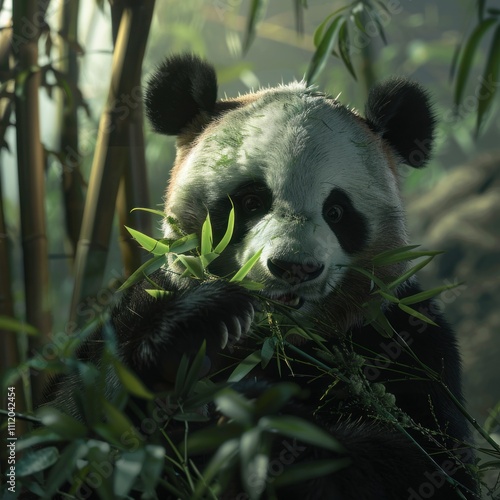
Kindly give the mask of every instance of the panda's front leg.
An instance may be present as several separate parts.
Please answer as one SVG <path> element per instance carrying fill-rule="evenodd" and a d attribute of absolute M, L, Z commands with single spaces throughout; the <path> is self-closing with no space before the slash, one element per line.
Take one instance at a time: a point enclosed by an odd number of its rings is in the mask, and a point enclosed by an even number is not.
<path fill-rule="evenodd" d="M 205 374 L 216 367 L 220 352 L 227 352 L 247 334 L 254 318 L 256 299 L 246 292 L 241 286 L 220 281 L 211 281 L 200 284 L 190 279 L 184 280 L 181 285 L 168 283 L 168 277 L 159 274 L 155 277 L 166 290 L 176 289 L 172 295 L 161 298 L 153 298 L 144 290 L 150 286 L 143 283 L 136 285 L 117 307 L 112 316 L 112 321 L 120 347 L 122 359 L 151 389 L 162 389 L 169 386 L 174 382 L 178 366 L 183 355 L 194 356 L 199 350 L 203 342 L 206 341 Z"/>

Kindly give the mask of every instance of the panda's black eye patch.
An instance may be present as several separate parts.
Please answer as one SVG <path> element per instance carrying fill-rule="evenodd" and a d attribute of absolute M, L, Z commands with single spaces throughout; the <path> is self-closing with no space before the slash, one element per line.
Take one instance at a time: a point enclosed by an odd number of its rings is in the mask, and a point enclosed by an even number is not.
<path fill-rule="evenodd" d="M 349 253 L 354 253 L 363 249 L 366 245 L 368 241 L 369 235 L 368 225 L 365 216 L 358 211 L 354 206 L 350 198 L 345 191 L 339 188 L 335 188 L 330 192 L 323 205 L 322 214 L 324 219 L 335 234 L 343 250 Z"/>

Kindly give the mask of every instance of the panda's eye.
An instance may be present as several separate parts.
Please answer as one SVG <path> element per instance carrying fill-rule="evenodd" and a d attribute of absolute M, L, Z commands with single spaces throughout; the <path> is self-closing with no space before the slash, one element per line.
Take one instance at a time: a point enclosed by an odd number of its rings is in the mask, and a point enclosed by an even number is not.
<path fill-rule="evenodd" d="M 248 194 L 243 196 L 241 200 L 241 205 L 244 211 L 248 214 L 254 214 L 262 210 L 264 206 L 264 202 L 259 195 L 255 194 Z"/>
<path fill-rule="evenodd" d="M 329 222 L 334 223 L 338 223 L 341 219 L 343 215 L 343 208 L 339 205 L 334 205 L 326 211 L 326 216 Z"/>

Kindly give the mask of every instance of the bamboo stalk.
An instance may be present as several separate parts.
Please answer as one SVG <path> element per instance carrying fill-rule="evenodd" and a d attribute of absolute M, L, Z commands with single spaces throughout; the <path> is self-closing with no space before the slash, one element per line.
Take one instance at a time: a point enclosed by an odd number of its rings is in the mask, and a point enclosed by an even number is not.
<path fill-rule="evenodd" d="M 0 316 L 14 317 L 14 312 L 12 292 L 11 286 L 12 282 L 9 242 L 5 218 L 3 199 L 2 176 L 0 172 Z M 17 339 L 14 332 L 10 332 L 0 329 L 0 372 L 5 372 L 8 368 L 19 365 L 20 360 L 17 345 Z M 2 115 L 2 119 L 8 119 L 10 112 L 10 105 Z"/>
<path fill-rule="evenodd" d="M 78 314 L 78 306 L 85 299 L 96 294 L 102 285 L 102 279 L 106 262 L 116 200 L 119 186 L 130 148 L 128 131 L 135 104 L 141 100 L 141 91 L 137 83 L 140 79 L 142 63 L 154 7 L 154 0 L 145 0 L 141 2 L 128 2 L 124 4 L 113 57 L 111 82 L 105 109 L 101 118 L 82 224 L 82 228 L 77 250 L 75 270 L 75 285 L 72 299 L 71 318 L 79 324 L 83 323 Z"/>
<path fill-rule="evenodd" d="M 0 171 L 0 316 L 14 317 L 14 309 L 12 291 L 12 284 L 10 251 L 10 247 L 5 218 L 3 199 L 2 176 Z M 0 328 L 0 373 L 5 373 L 10 369 L 18 366 L 21 360 L 19 355 L 19 351 L 16 333 Z M 15 392 L 16 398 L 15 402 L 17 411 L 26 411 L 26 405 L 22 381 L 21 379 L 12 384 L 15 388 Z M 24 422 L 18 422 L 16 426 L 16 432 L 19 436 L 25 433 L 27 427 Z M 8 408 L 6 397 L 7 395 L 6 391 L 2 390 L 0 398 L 0 404 L 2 408 Z M 12 106 L 9 104 L 1 115 L 1 119 L 9 120 Z M 0 440 L 6 441 L 7 433 L 5 428 L 0 433 Z M 0 460 L 0 467 L 4 467 L 7 465 L 4 456 Z"/>
<path fill-rule="evenodd" d="M 124 226 L 132 227 L 146 234 L 152 234 L 151 219 L 145 212 L 139 211 L 131 212 L 134 207 L 149 207 L 149 192 L 147 180 L 147 174 L 144 139 L 144 117 L 142 101 L 138 100 L 131 108 L 130 119 L 127 124 L 126 134 L 129 138 L 129 147 L 127 157 L 123 166 L 123 176 L 119 187 L 116 206 L 119 219 L 119 241 L 125 276 L 128 276 L 144 262 L 148 256 L 136 243 Z M 112 4 L 112 28 L 113 42 L 115 47 L 124 6 L 124 1 Z M 141 87 L 140 79 L 134 82 L 134 86 Z"/>
<path fill-rule="evenodd" d="M 119 218 L 120 249 L 124 266 L 124 273 L 127 277 L 149 258 L 148 254 L 142 250 L 124 226 L 131 227 L 146 234 L 151 234 L 152 230 L 150 215 L 142 211 L 131 212 L 133 208 L 150 206 L 145 155 L 145 150 L 143 130 L 143 113 L 141 104 L 135 113 L 135 121 L 130 123 L 128 133 L 130 146 L 127 158 L 125 159 L 123 176 L 120 184 L 117 201 L 117 207 Z"/>
<path fill-rule="evenodd" d="M 39 99 L 40 74 L 37 69 L 38 61 L 38 41 L 40 34 L 40 16 L 43 15 L 42 4 L 35 0 L 16 0 L 13 4 L 13 30 L 12 53 L 17 64 L 16 92 L 15 105 L 17 153 L 19 186 L 25 297 L 27 322 L 36 327 L 40 334 L 30 347 L 38 348 L 48 340 L 52 325 L 50 305 L 49 275 L 45 212 L 45 168 L 43 148 L 40 140 Z M 35 406 L 44 384 L 44 376 L 32 377 L 32 394 Z"/>
<path fill-rule="evenodd" d="M 84 183 L 80 168 L 80 161 L 81 157 L 79 153 L 77 106 L 76 99 L 62 91 L 62 98 L 60 104 L 60 150 L 64 161 L 61 179 L 62 183 L 66 229 L 73 255 L 75 255 L 83 217 L 84 203 Z M 69 83 L 69 87 L 76 90 L 79 78 L 79 69 L 78 56 L 75 49 L 71 46 L 71 42 L 78 42 L 78 17 L 80 0 L 73 0 L 70 2 L 66 1 L 61 3 L 61 35 L 65 41 L 61 46 L 61 63 L 60 68 Z"/>

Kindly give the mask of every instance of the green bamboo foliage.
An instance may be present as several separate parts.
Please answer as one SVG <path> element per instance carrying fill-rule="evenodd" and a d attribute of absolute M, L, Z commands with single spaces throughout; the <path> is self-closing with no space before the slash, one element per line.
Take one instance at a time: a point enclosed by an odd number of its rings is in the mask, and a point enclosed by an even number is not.
<path fill-rule="evenodd" d="M 61 23 L 60 35 L 63 40 L 60 57 L 61 62 L 60 70 L 67 82 L 66 91 L 61 92 L 62 96 L 60 107 L 60 148 L 63 165 L 61 180 L 63 196 L 67 236 L 70 242 L 73 256 L 76 250 L 82 222 L 84 203 L 84 182 L 81 174 L 78 136 L 77 101 L 75 94 L 79 76 L 78 51 L 78 17 L 80 0 L 73 0 L 69 2 L 62 2 L 60 11 Z"/>
<path fill-rule="evenodd" d="M 101 118 L 96 148 L 85 206 L 80 239 L 78 244 L 75 267 L 75 286 L 72 300 L 71 317 L 78 322 L 77 307 L 81 300 L 97 293 L 102 284 L 118 190 L 129 155 L 131 137 L 130 132 L 134 126 L 133 116 L 141 95 L 139 85 L 142 62 L 154 7 L 154 0 L 146 0 L 142 2 L 127 2 L 122 13 L 113 57 L 111 81 L 106 106 Z"/>
<path fill-rule="evenodd" d="M 47 341 L 52 325 L 50 303 L 48 257 L 45 211 L 45 169 L 43 148 L 40 139 L 39 102 L 40 73 L 38 66 L 38 41 L 40 34 L 40 18 L 46 6 L 36 0 L 16 0 L 13 4 L 13 36 L 12 53 L 17 64 L 17 70 L 15 86 L 15 106 L 17 153 L 20 202 L 21 230 L 23 253 L 24 282 L 27 322 L 37 328 L 40 334 L 31 347 L 38 347 Z M 35 397 L 40 394 L 43 383 L 42 377 L 35 377 L 33 381 L 33 393 Z"/>

